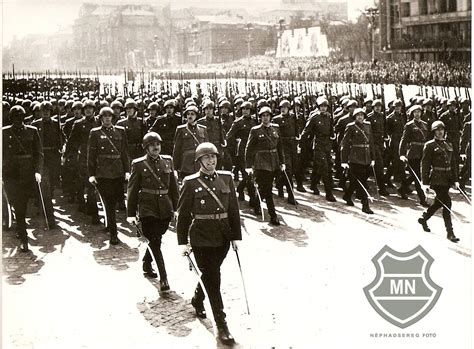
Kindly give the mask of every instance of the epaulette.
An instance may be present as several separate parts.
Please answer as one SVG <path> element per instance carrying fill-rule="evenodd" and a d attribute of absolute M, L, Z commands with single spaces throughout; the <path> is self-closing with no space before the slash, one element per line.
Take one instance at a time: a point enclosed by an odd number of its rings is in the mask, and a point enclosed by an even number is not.
<path fill-rule="evenodd" d="M 142 161 L 146 160 L 146 155 L 141 157 L 140 157 L 132 160 L 132 164 L 135 164 Z"/>
<path fill-rule="evenodd" d="M 363 123 L 370 125 L 372 124 L 368 121 L 364 120 L 363 120 Z"/>
<path fill-rule="evenodd" d="M 155 121 L 161 120 L 166 118 L 166 114 L 162 115 L 159 116 L 155 118 L 157 119 Z"/>
<path fill-rule="evenodd" d="M 197 126 L 203 128 L 207 128 L 205 125 L 197 124 Z"/>
<path fill-rule="evenodd" d="M 430 140 L 425 143 L 425 145 L 432 144 L 436 141 L 433 139 Z"/>
<path fill-rule="evenodd" d="M 6 125 L 8 126 L 3 126 L 2 129 L 3 131 L 6 130 L 10 129 L 12 126 L 13 125 Z"/>
<path fill-rule="evenodd" d="M 196 172 L 196 173 L 189 175 L 184 178 L 184 181 L 188 181 L 193 179 L 197 179 L 200 175 L 199 172 Z"/>
<path fill-rule="evenodd" d="M 233 175 L 231 171 L 223 170 L 217 170 L 216 172 L 220 175 L 232 176 Z"/>
<path fill-rule="evenodd" d="M 125 131 L 125 128 L 121 126 L 115 125 L 115 128 L 119 129 L 120 131 L 120 129 L 124 131 Z"/>
<path fill-rule="evenodd" d="M 181 129 L 186 128 L 186 124 L 181 124 L 183 125 L 179 125 L 178 124 L 177 129 Z"/>
<path fill-rule="evenodd" d="M 91 133 L 93 131 L 99 131 L 101 128 L 101 126 L 97 127 L 95 127 L 91 129 Z"/>
<path fill-rule="evenodd" d="M 256 129 L 254 130 L 261 128 L 262 124 L 260 124 L 255 126 L 254 126 L 250 129 Z"/>
<path fill-rule="evenodd" d="M 353 122 L 348 123 L 346 127 L 355 125 L 355 121 L 351 121 Z"/>
<path fill-rule="evenodd" d="M 172 160 L 172 156 L 164 154 L 160 156 L 163 157 L 161 158 L 168 160 Z"/>
<path fill-rule="evenodd" d="M 273 127 L 275 127 L 279 128 L 279 125 L 275 123 L 271 123 L 269 124 Z"/>

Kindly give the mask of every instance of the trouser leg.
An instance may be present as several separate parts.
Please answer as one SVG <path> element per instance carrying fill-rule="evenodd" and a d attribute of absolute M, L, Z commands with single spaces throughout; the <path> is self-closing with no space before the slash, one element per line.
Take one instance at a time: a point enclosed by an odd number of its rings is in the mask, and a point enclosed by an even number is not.
<path fill-rule="evenodd" d="M 149 240 L 149 248 L 147 248 L 143 261 L 145 263 L 151 264 L 153 259 L 150 253 L 150 249 L 151 250 L 156 263 L 158 268 L 159 275 L 161 280 L 167 279 L 166 267 L 161 249 L 162 236 L 167 230 L 169 226 L 170 219 L 159 219 L 155 217 L 144 217 L 139 219 L 142 224 L 142 228 L 144 236 Z"/>

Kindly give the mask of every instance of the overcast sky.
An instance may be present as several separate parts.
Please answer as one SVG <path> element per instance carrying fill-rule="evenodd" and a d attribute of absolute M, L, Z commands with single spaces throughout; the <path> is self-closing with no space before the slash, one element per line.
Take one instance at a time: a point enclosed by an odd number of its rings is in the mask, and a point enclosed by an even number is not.
<path fill-rule="evenodd" d="M 129 3 L 133 2 L 150 3 L 150 0 L 91 0 L 87 1 L 81 0 L 2 0 L 2 35 L 3 45 L 7 45 L 15 35 L 19 38 L 32 33 L 52 33 L 65 26 L 71 25 L 78 14 L 81 3 L 86 2 L 97 2 Z M 239 7 L 255 8 L 257 3 L 259 8 L 271 8 L 280 3 L 280 0 L 235 0 L 231 1 L 225 0 L 172 0 L 172 7 L 185 7 L 189 6 L 200 7 L 230 7 L 234 8 Z M 374 4 L 374 0 L 348 0 L 349 6 L 349 19 L 358 17 L 359 11 Z M 154 3 L 160 2 L 155 0 Z"/>

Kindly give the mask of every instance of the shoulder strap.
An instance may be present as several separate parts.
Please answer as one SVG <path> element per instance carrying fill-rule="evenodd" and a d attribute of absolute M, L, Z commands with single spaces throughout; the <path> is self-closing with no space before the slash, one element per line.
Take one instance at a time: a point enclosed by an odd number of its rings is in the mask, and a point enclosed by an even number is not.
<path fill-rule="evenodd" d="M 10 132 L 22 150 L 26 153 L 28 153 L 23 145 L 19 139 L 13 131 L 14 130 L 10 129 Z"/>
<path fill-rule="evenodd" d="M 197 178 L 197 179 L 199 182 L 208 192 L 214 199 L 217 203 L 220 208 L 225 212 L 225 208 L 221 201 L 220 200 L 217 196 L 206 184 L 201 178 Z"/>
<path fill-rule="evenodd" d="M 366 134 L 365 132 L 366 131 L 362 129 L 355 123 L 354 122 L 354 126 L 361 131 L 367 142 L 368 140 L 369 142 L 369 139 Z"/>
<path fill-rule="evenodd" d="M 156 173 L 152 168 L 148 162 L 147 158 L 145 161 L 144 159 L 144 163 L 148 169 L 149 169 L 153 176 L 158 182 L 158 183 L 162 184 L 162 182 L 158 175 Z"/>
<path fill-rule="evenodd" d="M 197 138 L 191 131 L 188 126 L 188 124 L 186 124 L 186 128 L 187 130 L 192 136 L 198 144 L 200 144 L 199 140 Z"/>
<path fill-rule="evenodd" d="M 111 140 L 105 133 L 101 128 L 100 130 L 101 134 L 105 136 L 114 149 L 116 151 L 117 151 L 118 154 L 120 154 L 120 152 L 115 145 Z"/>

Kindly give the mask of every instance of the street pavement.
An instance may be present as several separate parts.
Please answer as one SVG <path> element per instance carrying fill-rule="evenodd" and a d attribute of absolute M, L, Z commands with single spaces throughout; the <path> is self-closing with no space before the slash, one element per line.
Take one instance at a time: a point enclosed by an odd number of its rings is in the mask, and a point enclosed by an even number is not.
<path fill-rule="evenodd" d="M 250 311 L 248 315 L 235 252 L 230 250 L 222 268 L 222 291 L 229 327 L 237 342 L 237 348 L 471 348 L 471 277 L 471 208 L 459 193 L 452 192 L 455 234 L 461 239 L 457 245 L 447 240 L 440 210 L 429 222 L 431 233 L 424 233 L 417 220 L 423 210 L 414 193 L 407 202 L 392 194 L 389 199 L 375 197 L 371 206 L 376 214 L 369 216 L 362 213 L 359 200 L 354 208 L 344 205 L 341 191 L 336 191 L 337 203 L 332 204 L 311 193 L 295 193 L 299 203 L 297 208 L 275 195 L 276 208 L 283 225 L 275 227 L 254 216 L 247 202 L 241 204 L 241 213 L 243 241 L 239 252 L 246 284 Z M 139 244 L 134 228 L 126 223 L 124 211 L 118 213 L 120 245 L 111 246 L 103 226 L 90 226 L 88 216 L 79 212 L 57 192 L 56 215 L 60 229 L 45 231 L 41 215 L 35 215 L 29 222 L 30 253 L 18 252 L 19 242 L 13 231 L 3 231 L 2 334 L 3 348 L 224 348 L 216 340 L 212 319 L 198 320 L 189 302 L 197 280 L 186 259 L 180 256 L 175 232 L 171 229 L 164 235 L 162 248 L 172 292 L 160 295 L 158 280 L 144 279 L 141 268 L 141 260 L 146 247 Z M 444 289 L 437 304 L 422 320 L 403 330 L 394 326 L 377 314 L 366 299 L 363 288 L 374 280 L 376 272 L 372 259 L 385 244 L 400 252 L 407 252 L 420 245 L 435 259 L 430 270 L 431 279 Z M 387 338 L 387 334 L 410 334 L 419 335 L 412 338 Z M 205 302 L 208 314 L 212 318 L 209 303 Z M 28 211 L 35 213 L 38 209 L 31 207 Z M 386 334 L 381 339 L 374 334 Z"/>

